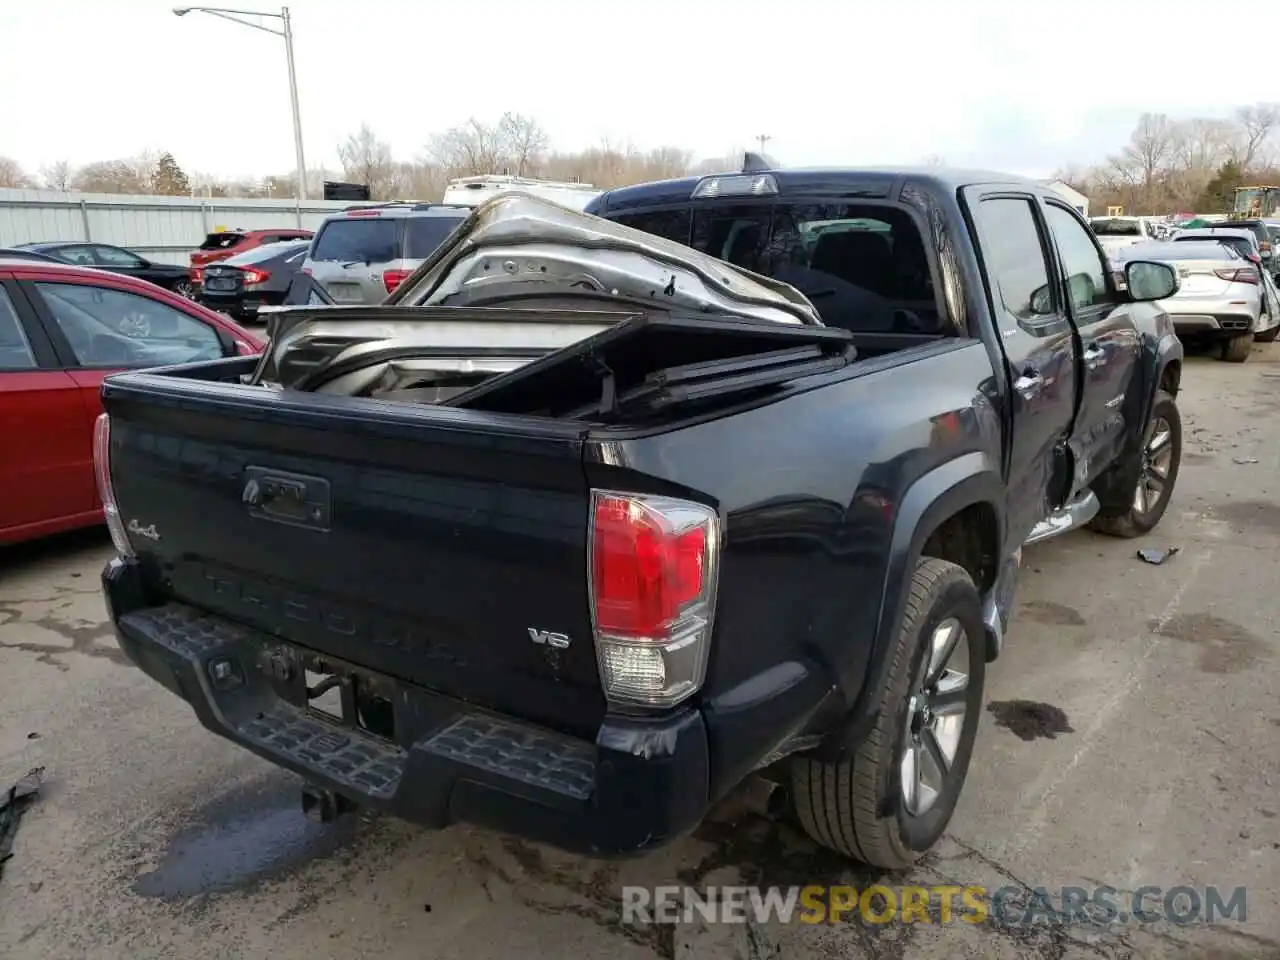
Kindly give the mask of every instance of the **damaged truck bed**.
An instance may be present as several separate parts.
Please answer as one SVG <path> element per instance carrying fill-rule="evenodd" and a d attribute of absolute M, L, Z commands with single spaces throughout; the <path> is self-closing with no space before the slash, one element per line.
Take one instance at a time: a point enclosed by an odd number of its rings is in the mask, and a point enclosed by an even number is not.
<path fill-rule="evenodd" d="M 1105 293 L 1130 354 L 1111 349 L 1104 380 L 1093 381 L 1071 345 L 1077 322 L 1049 239 L 1011 251 L 971 224 L 985 194 L 946 172 L 752 172 L 676 182 L 604 195 L 600 212 L 655 209 L 686 216 L 689 243 L 753 235 L 737 221 L 765 208 L 763 237 L 810 237 L 787 256 L 790 267 L 817 275 L 828 234 L 861 266 L 854 248 L 919 257 L 892 275 L 928 285 L 897 300 L 872 300 L 820 277 L 815 292 L 895 320 L 892 330 L 827 324 L 799 290 L 654 234 L 523 196 L 488 201 L 382 307 L 289 309 L 272 315 L 265 355 L 109 377 L 94 443 L 99 487 L 117 555 L 103 571 L 104 590 L 122 650 L 151 677 L 190 703 L 202 725 L 305 779 L 307 804 L 326 815 L 360 803 L 436 828 L 464 820 L 600 856 L 645 851 L 693 829 L 711 804 L 749 777 L 788 804 L 819 843 L 886 868 L 907 865 L 942 835 L 963 782 L 981 708 L 985 663 L 1000 652 L 1024 540 L 1045 523 L 1054 533 L 1096 513 L 1122 535 L 1153 526 L 1168 498 L 1135 513 L 1134 487 L 1149 482 L 1150 443 L 1176 434 L 1177 341 L 1135 291 L 1166 297 L 1161 271 Z M 1045 270 L 1057 325 L 1033 341 L 1053 386 L 1028 405 L 1026 341 L 1013 337 L 986 266 L 1012 258 L 1019 277 Z M 1018 181 L 981 185 L 998 195 L 1079 220 L 1039 185 Z"/>

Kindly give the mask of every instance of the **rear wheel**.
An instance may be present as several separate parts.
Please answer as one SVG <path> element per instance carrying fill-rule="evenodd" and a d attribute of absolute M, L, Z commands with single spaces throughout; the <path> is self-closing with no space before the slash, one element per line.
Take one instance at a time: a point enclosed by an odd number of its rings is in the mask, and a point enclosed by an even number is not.
<path fill-rule="evenodd" d="M 189 280 L 180 280 L 173 286 L 173 292 L 187 299 L 194 299 L 194 292 L 192 284 Z"/>
<path fill-rule="evenodd" d="M 1240 363 L 1246 362 L 1250 354 L 1254 338 L 1252 333 L 1233 336 L 1222 343 L 1220 357 L 1227 362 Z"/>
<path fill-rule="evenodd" d="M 1113 536 L 1132 538 L 1145 534 L 1157 525 L 1168 507 L 1178 475 L 1182 445 L 1182 431 L 1179 411 L 1172 395 L 1159 390 L 1144 434 L 1141 464 L 1129 505 L 1123 514 L 1097 517 L 1090 525 L 1095 530 Z"/>
<path fill-rule="evenodd" d="M 964 783 L 979 720 L 985 674 L 985 637 L 978 592 L 966 570 L 941 559 L 923 558 L 913 576 L 906 613 L 894 645 L 877 721 L 864 740 L 842 758 L 826 761 L 800 755 L 791 761 L 792 800 L 804 830 L 817 842 L 837 852 L 884 869 L 906 868 L 936 843 L 947 826 Z"/>

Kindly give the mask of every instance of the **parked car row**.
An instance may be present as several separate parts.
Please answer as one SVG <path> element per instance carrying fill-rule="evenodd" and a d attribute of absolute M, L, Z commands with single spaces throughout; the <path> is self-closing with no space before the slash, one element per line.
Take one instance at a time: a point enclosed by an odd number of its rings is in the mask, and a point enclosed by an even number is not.
<path fill-rule="evenodd" d="M 1247 362 L 1254 342 L 1272 343 L 1280 332 L 1280 291 L 1276 284 L 1275 259 L 1270 228 L 1262 221 L 1225 221 L 1208 226 L 1177 230 L 1167 242 L 1149 239 L 1110 250 L 1112 265 L 1121 269 L 1130 260 L 1158 261 L 1174 266 L 1180 278 L 1177 293 L 1160 304 L 1171 316 L 1179 338 L 1191 343 L 1202 342 L 1212 345 L 1224 361 Z"/>
<path fill-rule="evenodd" d="M 102 381 L 109 373 L 261 352 L 265 341 L 227 318 L 171 291 L 131 276 L 33 258 L 23 251 L 16 257 L 0 253 L 0 431 L 6 453 L 0 460 L 4 493 L 0 500 L 0 545 L 103 522 L 102 503 L 93 481 L 92 426 L 99 412 Z"/>

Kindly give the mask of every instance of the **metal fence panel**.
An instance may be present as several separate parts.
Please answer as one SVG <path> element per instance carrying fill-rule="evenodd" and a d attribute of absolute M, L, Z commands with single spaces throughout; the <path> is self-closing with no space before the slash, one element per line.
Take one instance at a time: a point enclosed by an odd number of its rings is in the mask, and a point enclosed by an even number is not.
<path fill-rule="evenodd" d="M 357 204 L 341 201 L 303 200 L 300 217 L 293 199 L 263 199 L 117 195 L 0 188 L 0 247 L 38 241 L 91 240 L 125 247 L 158 262 L 187 264 L 189 252 L 200 244 L 207 233 L 217 228 L 266 229 L 302 226 L 315 231 L 329 214 Z"/>

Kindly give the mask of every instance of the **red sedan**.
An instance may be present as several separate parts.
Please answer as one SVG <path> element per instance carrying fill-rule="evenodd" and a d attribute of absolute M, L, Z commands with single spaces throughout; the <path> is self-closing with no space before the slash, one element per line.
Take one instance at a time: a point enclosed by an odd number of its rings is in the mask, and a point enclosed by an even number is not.
<path fill-rule="evenodd" d="M 147 282 L 88 268 L 0 257 L 0 544 L 14 543 L 104 521 L 96 489 L 92 456 L 93 424 L 101 411 L 100 389 L 103 378 L 116 371 L 260 353 L 266 343 L 219 314 Z"/>

